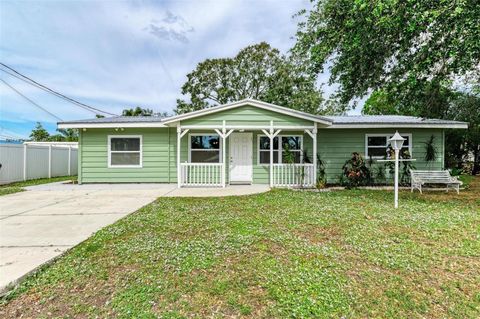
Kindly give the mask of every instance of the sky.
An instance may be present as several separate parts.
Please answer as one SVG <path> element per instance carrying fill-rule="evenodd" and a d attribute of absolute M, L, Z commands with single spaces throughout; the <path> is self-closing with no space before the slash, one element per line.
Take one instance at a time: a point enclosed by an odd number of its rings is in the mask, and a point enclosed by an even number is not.
<path fill-rule="evenodd" d="M 181 86 L 186 80 L 186 75 L 193 70 L 198 63 L 208 58 L 231 57 L 246 46 L 265 41 L 285 54 L 293 46 L 298 20 L 291 17 L 300 10 L 310 8 L 309 0 L 211 0 L 193 1 L 174 1 L 0 1 L 0 61 L 35 80 L 55 90 L 84 103 L 115 114 L 120 114 L 124 108 L 140 106 L 152 109 L 157 112 L 172 112 L 177 98 L 181 98 Z M 4 83 L 0 81 L 0 135 L 26 139 L 38 120 L 51 133 L 55 132 L 57 119 L 31 104 Z M 1 71 L 0 79 L 39 105 L 63 120 L 85 119 L 95 117 L 93 113 L 53 96 Z M 321 81 L 326 81 L 326 75 L 322 75 Z"/>

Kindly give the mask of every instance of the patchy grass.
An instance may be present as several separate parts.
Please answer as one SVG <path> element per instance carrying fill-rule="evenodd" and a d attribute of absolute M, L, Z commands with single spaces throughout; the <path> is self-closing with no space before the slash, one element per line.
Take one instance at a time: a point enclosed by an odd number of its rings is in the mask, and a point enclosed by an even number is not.
<path fill-rule="evenodd" d="M 3 185 L 0 185 L 0 196 L 19 192 L 24 191 L 24 187 L 42 184 L 49 183 L 64 181 L 68 180 L 72 180 L 76 181 L 77 177 L 75 176 L 63 176 L 59 177 L 35 179 L 19 182 L 12 183 Z"/>
<path fill-rule="evenodd" d="M 195 317 L 296 318 L 480 318 L 480 205 L 478 201 L 480 180 L 476 178 L 470 189 L 458 195 L 434 192 L 423 195 L 404 192 L 400 194 L 400 209 L 393 210 L 393 192 L 359 190 L 317 193 L 279 190 L 252 196 L 217 198 L 162 198 L 97 233 L 54 263 L 28 279 L 3 299 L 0 317 L 82 317 L 183 318 Z"/>

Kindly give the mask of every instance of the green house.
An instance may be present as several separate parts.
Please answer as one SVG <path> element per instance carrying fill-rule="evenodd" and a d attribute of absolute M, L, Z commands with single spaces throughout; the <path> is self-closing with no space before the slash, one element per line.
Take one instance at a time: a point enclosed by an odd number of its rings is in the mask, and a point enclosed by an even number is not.
<path fill-rule="evenodd" d="M 177 183 L 178 187 L 201 186 L 213 186 L 224 187 L 230 184 L 269 184 L 273 187 L 314 186 L 318 175 L 317 153 L 324 163 L 327 182 L 336 183 L 345 161 L 351 157 L 353 152 L 359 152 L 364 158 L 381 159 L 387 156 L 390 138 L 397 130 L 405 139 L 404 147 L 415 161 L 416 169 L 443 170 L 444 156 L 444 130 L 453 128 L 466 129 L 468 124 L 461 122 L 403 116 L 318 116 L 251 99 L 236 102 L 167 118 L 149 117 L 116 117 L 64 122 L 58 123 L 58 127 L 79 129 L 78 183 Z M 438 157 L 432 162 L 425 162 L 425 144 L 432 136 Z"/>

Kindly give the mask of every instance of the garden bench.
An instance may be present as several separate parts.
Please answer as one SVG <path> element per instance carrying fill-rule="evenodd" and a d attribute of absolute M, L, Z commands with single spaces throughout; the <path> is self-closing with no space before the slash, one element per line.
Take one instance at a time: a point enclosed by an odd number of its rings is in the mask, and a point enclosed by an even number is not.
<path fill-rule="evenodd" d="M 419 170 L 411 170 L 411 191 L 412 193 L 416 187 L 422 194 L 422 186 L 425 184 L 445 184 L 447 193 L 450 187 L 454 188 L 457 192 L 458 195 L 459 191 L 459 188 L 463 183 L 456 178 L 451 176 L 448 170 L 439 171 Z"/>

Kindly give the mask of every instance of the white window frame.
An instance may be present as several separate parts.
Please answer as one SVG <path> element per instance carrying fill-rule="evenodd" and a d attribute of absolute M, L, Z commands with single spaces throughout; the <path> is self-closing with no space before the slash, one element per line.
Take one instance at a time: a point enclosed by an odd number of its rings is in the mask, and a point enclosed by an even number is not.
<path fill-rule="evenodd" d="M 278 152 L 279 154 L 279 159 L 278 164 L 282 164 L 283 162 L 283 155 L 282 157 L 283 150 L 283 146 L 281 140 L 282 137 L 300 137 L 300 160 L 302 163 L 303 157 L 303 144 L 304 136 L 300 134 L 286 134 L 280 135 L 280 134 L 276 136 L 279 138 L 279 147 L 277 151 L 274 148 L 274 152 Z M 262 134 L 258 134 L 257 137 L 257 165 L 262 166 L 268 166 L 271 164 L 269 163 L 260 163 L 260 139 L 261 137 L 265 137 L 269 138 L 266 135 Z M 268 151 L 269 153 L 269 149 L 267 150 L 261 150 L 264 151 Z"/>
<path fill-rule="evenodd" d="M 371 137 L 376 137 L 380 136 L 382 137 L 386 137 L 387 143 L 385 147 L 385 152 L 389 145 L 388 140 L 389 139 L 395 134 L 389 133 L 368 133 L 366 134 L 365 135 L 365 158 L 367 159 L 369 158 L 368 151 L 369 146 L 368 143 L 368 138 Z M 403 137 L 408 137 L 409 141 L 408 149 L 410 156 L 413 156 L 412 152 L 413 146 L 413 144 L 412 133 L 405 133 L 399 132 L 399 134 Z M 372 159 L 382 159 L 385 157 L 383 156 L 372 156 Z M 371 148 L 383 148 L 383 146 L 371 146 Z"/>
<path fill-rule="evenodd" d="M 142 168 L 143 166 L 143 136 L 141 135 L 108 135 L 108 168 Z M 113 138 L 139 138 L 139 151 L 112 151 L 111 148 L 111 139 Z M 139 159 L 139 164 L 137 165 L 112 165 L 111 162 L 111 154 L 114 153 L 138 153 L 140 154 Z"/>
<path fill-rule="evenodd" d="M 222 159 L 223 139 L 216 133 L 189 133 L 188 136 L 188 163 L 192 163 L 191 158 L 191 150 L 192 152 L 191 143 L 191 136 L 218 136 L 219 138 L 219 162 L 217 163 L 222 163 Z M 213 151 L 211 150 L 193 149 L 196 151 Z M 210 163 L 213 164 L 218 162 L 213 162 L 215 163 Z M 194 163 L 198 163 L 200 162 L 196 162 Z"/>

